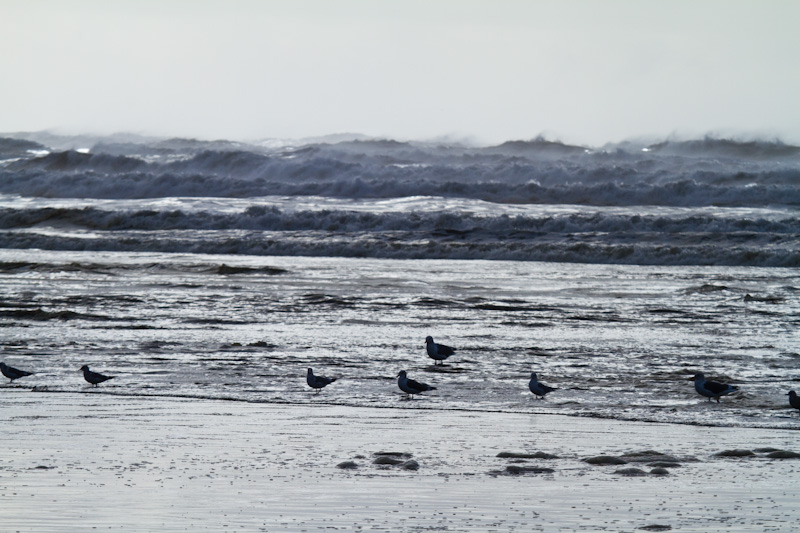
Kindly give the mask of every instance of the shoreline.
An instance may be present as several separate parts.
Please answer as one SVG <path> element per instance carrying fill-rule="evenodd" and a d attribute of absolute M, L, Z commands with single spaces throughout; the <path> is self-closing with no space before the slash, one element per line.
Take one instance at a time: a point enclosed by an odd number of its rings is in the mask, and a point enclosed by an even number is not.
<path fill-rule="evenodd" d="M 512 531 L 541 530 L 633 530 L 661 526 L 683 531 L 709 531 L 709 524 L 744 531 L 789 530 L 798 518 L 800 458 L 769 458 L 766 449 L 800 452 L 794 430 L 717 427 L 521 413 L 309 404 L 285 404 L 65 392 L 55 395 L 0 391 L 0 406 L 7 417 L 1 439 L 7 455 L 0 469 L 0 504 L 4 510 L 3 524 L 8 530 L 59 531 L 65 528 L 168 531 L 236 529 L 274 531 L 351 530 L 394 531 L 403 530 Z M 413 460 L 418 466 L 373 464 L 380 452 L 396 452 L 403 462 Z M 602 456 L 625 460 L 626 464 L 589 464 L 586 460 Z M 652 463 L 671 463 L 664 474 L 654 474 Z M 352 462 L 354 469 L 336 466 Z"/>
<path fill-rule="evenodd" d="M 616 422 L 718 428 L 738 428 L 771 431 L 800 431 L 800 416 L 794 416 L 796 411 L 787 405 L 784 411 L 788 414 L 783 418 L 799 420 L 796 427 L 775 427 L 767 425 L 750 425 L 744 426 L 704 423 L 699 421 L 663 420 L 653 420 L 629 417 L 614 417 L 596 413 L 577 413 L 551 412 L 544 410 L 515 411 L 511 410 L 458 407 L 435 405 L 418 405 L 425 400 L 413 400 L 419 403 L 415 405 L 362 405 L 326 400 L 318 398 L 303 402 L 275 399 L 253 399 L 233 397 L 220 397 L 186 394 L 169 394 L 115 391 L 108 388 L 96 389 L 83 387 L 87 390 L 54 390 L 37 386 L 29 387 L 15 385 L 4 389 L 8 391 L 27 392 L 39 394 L 66 394 L 89 395 L 95 394 L 116 397 L 151 399 L 243 403 L 255 405 L 292 406 L 319 406 L 361 409 L 428 411 L 460 413 L 511 414 L 533 416 L 549 416 L 571 418 L 604 420 Z"/>

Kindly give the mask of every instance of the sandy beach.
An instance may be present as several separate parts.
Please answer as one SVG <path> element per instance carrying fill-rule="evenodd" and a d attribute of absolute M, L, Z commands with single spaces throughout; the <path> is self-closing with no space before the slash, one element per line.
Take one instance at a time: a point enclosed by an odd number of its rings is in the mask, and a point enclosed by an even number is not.
<path fill-rule="evenodd" d="M 7 387 L 0 394 L 4 423 L 1 439 L 5 457 L 0 467 L 0 513 L 3 531 L 123 530 L 128 531 L 531 531 L 607 530 L 612 531 L 791 531 L 798 519 L 800 460 L 774 450 L 799 452 L 797 431 L 641 423 L 574 417 L 430 409 L 422 399 L 378 409 L 325 405 L 290 405 L 166 398 L 145 398 L 94 393 L 42 393 Z"/>

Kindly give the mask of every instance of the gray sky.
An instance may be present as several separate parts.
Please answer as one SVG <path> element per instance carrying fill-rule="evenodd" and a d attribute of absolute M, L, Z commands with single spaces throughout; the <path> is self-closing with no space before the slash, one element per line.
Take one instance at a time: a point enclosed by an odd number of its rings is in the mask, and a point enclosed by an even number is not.
<path fill-rule="evenodd" d="M 779 138 L 800 143 L 800 0 L 557 0 L 275 0 L 0 0 L 0 132 L 54 129 L 72 133 L 137 132 L 147 134 L 237 139 L 313 136 L 347 131 L 401 139 L 426 139 L 448 136 L 492 143 L 538 136 L 595 145 L 642 136 L 698 136 L 708 133 Z"/>

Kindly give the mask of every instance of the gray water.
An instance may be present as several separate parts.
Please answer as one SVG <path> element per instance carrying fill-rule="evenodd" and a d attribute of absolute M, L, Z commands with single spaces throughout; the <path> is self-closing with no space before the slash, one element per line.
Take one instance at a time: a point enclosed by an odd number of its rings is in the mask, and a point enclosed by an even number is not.
<path fill-rule="evenodd" d="M 709 425 L 800 428 L 800 414 L 788 407 L 787 390 L 800 389 L 799 308 L 800 274 L 795 268 L 599 265 L 503 261 L 290 257 L 130 252 L 0 250 L 0 361 L 36 374 L 7 385 L 43 392 L 82 391 L 106 394 L 174 396 L 276 403 L 326 403 L 358 406 L 544 413 Z M 717 404 L 697 395 L 689 378 L 697 371 L 742 389 Z M 398 389 L 395 377 L 400 370 L 438 388 L 409 401 Z M 442 368 L 425 354 L 425 336 L 458 349 Z M 317 395 L 304 383 L 308 368 L 339 379 Z M 538 401 L 527 389 L 528 375 L 535 370 L 543 382 L 559 389 Z M 84 364 L 116 378 L 95 388 L 88 387 L 77 368 Z"/>

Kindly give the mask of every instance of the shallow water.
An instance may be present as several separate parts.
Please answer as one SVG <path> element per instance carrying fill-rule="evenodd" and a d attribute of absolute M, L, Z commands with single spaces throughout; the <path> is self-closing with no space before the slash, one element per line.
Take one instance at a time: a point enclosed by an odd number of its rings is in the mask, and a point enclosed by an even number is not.
<path fill-rule="evenodd" d="M 521 412 L 712 425 L 799 429 L 800 416 L 788 407 L 786 392 L 797 387 L 800 271 L 776 268 L 591 265 L 527 262 L 234 256 L 193 254 L 1 250 L 0 255 L 0 317 L 2 361 L 37 374 L 8 385 L 46 391 L 79 391 L 88 387 L 77 368 L 84 364 L 116 378 L 96 388 L 101 393 L 230 399 L 253 402 L 328 403 L 340 405 Z M 710 403 L 696 394 L 689 379 L 696 371 L 738 386 L 742 392 Z M 396 374 L 404 368 L 414 378 L 438 389 L 407 401 L 396 386 Z M 439 368 L 425 355 L 425 336 L 457 348 L 457 353 Z M 316 396 L 305 384 L 306 368 L 339 379 Z M 559 389 L 538 401 L 527 390 L 528 375 L 535 370 L 543 382 Z"/>

